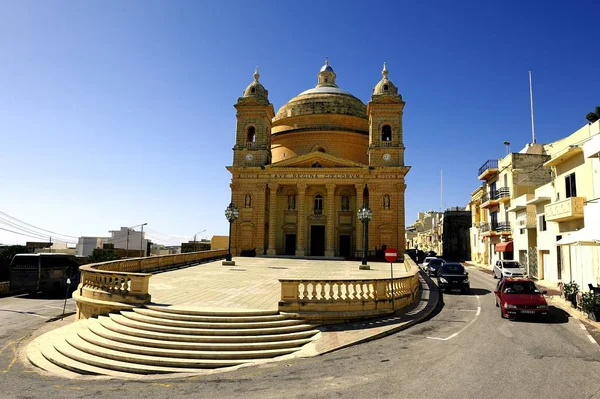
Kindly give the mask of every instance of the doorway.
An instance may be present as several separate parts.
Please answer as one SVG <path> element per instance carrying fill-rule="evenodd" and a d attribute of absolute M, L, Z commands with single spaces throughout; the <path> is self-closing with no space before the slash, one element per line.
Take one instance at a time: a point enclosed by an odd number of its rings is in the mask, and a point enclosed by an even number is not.
<path fill-rule="evenodd" d="M 312 225 L 310 232 L 310 256 L 324 256 L 325 248 L 325 225 Z"/>
<path fill-rule="evenodd" d="M 351 236 L 349 235 L 340 235 L 339 238 L 339 256 L 346 258 L 349 258 L 351 253 Z"/>
<path fill-rule="evenodd" d="M 286 234 L 285 237 L 285 255 L 295 255 L 296 247 L 296 234 Z"/>

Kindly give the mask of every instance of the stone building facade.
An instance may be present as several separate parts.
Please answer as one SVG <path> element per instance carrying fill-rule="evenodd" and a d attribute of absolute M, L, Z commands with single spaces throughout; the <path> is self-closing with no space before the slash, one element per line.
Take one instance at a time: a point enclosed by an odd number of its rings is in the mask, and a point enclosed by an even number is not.
<path fill-rule="evenodd" d="M 275 113 L 266 90 L 259 81 L 258 69 L 253 80 L 236 103 L 237 127 L 232 166 L 227 168 L 231 173 L 232 201 L 240 210 L 238 219 L 232 224 L 231 243 L 232 254 L 238 255 L 245 251 L 253 251 L 258 255 L 352 257 L 362 250 L 363 226 L 357 219 L 357 210 L 366 203 L 374 213 L 368 227 L 368 246 L 371 251 L 384 245 L 397 248 L 403 254 L 405 246 L 405 176 L 410 167 L 404 165 L 404 151 L 402 122 L 404 102 L 396 87 L 389 79 L 385 63 L 380 82 L 376 84 L 370 101 L 365 105 L 361 100 L 337 86 L 334 69 L 326 62 L 319 72 L 317 85 L 293 98 Z"/>

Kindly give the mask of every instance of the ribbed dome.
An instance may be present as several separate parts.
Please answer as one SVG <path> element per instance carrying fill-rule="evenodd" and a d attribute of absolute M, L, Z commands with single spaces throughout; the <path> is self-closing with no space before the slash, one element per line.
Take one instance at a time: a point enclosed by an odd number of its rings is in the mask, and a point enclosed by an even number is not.
<path fill-rule="evenodd" d="M 402 97 L 398 93 L 398 89 L 388 77 L 388 72 L 385 62 L 384 64 L 382 74 L 382 78 L 373 89 L 373 96 L 388 95 Z"/>
<path fill-rule="evenodd" d="M 260 76 L 258 71 L 258 67 L 256 67 L 255 72 L 253 76 L 254 77 L 254 81 L 250 83 L 244 91 L 243 98 L 253 98 L 260 102 L 264 103 L 268 103 L 268 91 L 264 87 L 258 80 Z"/>
<path fill-rule="evenodd" d="M 324 114 L 348 115 L 367 119 L 366 105 L 360 100 L 347 91 L 340 89 L 335 82 L 336 75 L 333 69 L 326 60 L 318 75 L 318 82 L 316 87 L 305 91 L 293 98 L 286 104 L 280 108 L 275 117 L 275 121 L 286 118 L 303 115 Z"/>

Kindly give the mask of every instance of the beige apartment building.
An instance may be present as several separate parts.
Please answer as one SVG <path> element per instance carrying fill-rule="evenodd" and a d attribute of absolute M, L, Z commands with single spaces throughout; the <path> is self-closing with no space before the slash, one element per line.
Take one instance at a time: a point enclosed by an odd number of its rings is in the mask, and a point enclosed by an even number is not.
<path fill-rule="evenodd" d="M 473 225 L 470 236 L 471 240 L 471 260 L 488 265 L 493 265 L 498 259 L 514 259 L 515 255 L 513 236 L 515 220 L 511 213 L 515 205 L 514 200 L 523 195 L 534 193 L 535 188 L 550 181 L 550 173 L 542 166 L 548 158 L 544 153 L 544 146 L 537 144 L 529 144 L 518 153 L 510 153 L 500 159 L 493 159 L 486 161 L 478 171 L 478 179 L 484 181 L 482 185 L 472 192 L 469 204 L 469 209 L 472 213 Z"/>
<path fill-rule="evenodd" d="M 432 211 L 427 212 L 419 212 L 418 215 L 417 220 L 407 228 L 407 248 L 414 248 L 426 251 L 434 251 L 438 254 L 442 254 L 442 223 L 443 213 Z"/>
<path fill-rule="evenodd" d="M 363 247 L 363 225 L 357 218 L 357 210 L 367 203 L 372 211 L 372 219 L 368 225 L 368 249 L 395 247 L 403 254 L 405 246 L 405 219 L 404 212 L 405 176 L 410 168 L 404 164 L 404 151 L 402 119 L 405 104 L 397 88 L 388 78 L 388 71 L 384 64 L 381 80 L 374 87 L 370 101 L 366 104 L 350 93 L 338 87 L 334 69 L 326 62 L 317 75 L 317 85 L 297 95 L 276 112 L 268 98 L 268 92 L 259 81 L 259 71 L 236 103 L 237 123 L 233 153 L 233 164 L 227 168 L 231 172 L 231 200 L 239 209 L 239 217 L 231 226 L 231 250 L 234 255 L 247 251 L 262 255 L 349 257 L 359 254 Z"/>
<path fill-rule="evenodd" d="M 600 149 L 599 122 L 584 126 L 569 136 L 544 146 L 549 158 L 542 166 L 550 173 L 551 181 L 535 189 L 533 194 L 527 193 L 517 198 L 512 209 L 516 225 L 514 236 L 515 256 L 528 268 L 530 276 L 552 282 L 565 282 L 574 281 L 584 288 L 590 283 L 596 285 L 599 281 L 599 254 L 600 228 L 598 224 L 600 217 L 598 199 L 600 174 L 598 160 Z"/>

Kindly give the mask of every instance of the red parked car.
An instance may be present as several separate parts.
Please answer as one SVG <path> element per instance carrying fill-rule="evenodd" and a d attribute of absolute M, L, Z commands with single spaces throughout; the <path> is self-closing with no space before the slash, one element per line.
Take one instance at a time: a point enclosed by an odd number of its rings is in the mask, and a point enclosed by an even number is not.
<path fill-rule="evenodd" d="M 533 281 L 527 278 L 505 278 L 500 280 L 494 292 L 496 299 L 496 306 L 500 308 L 502 318 L 513 318 L 520 315 L 548 315 L 548 305 L 544 297 L 547 291 L 540 291 Z"/>

